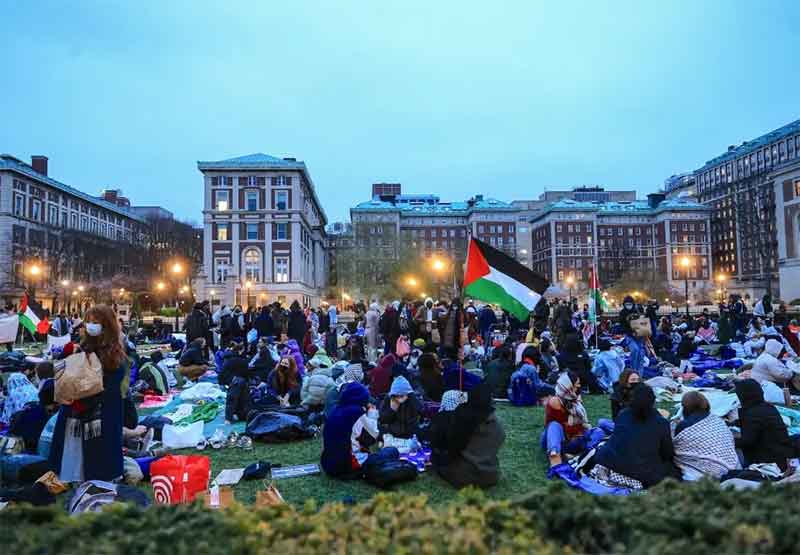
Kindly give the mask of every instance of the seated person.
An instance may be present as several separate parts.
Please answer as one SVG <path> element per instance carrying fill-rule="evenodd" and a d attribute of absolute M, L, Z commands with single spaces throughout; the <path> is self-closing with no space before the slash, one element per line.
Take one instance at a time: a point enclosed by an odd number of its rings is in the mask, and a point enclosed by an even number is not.
<path fill-rule="evenodd" d="M 496 349 L 493 354 L 493 359 L 486 365 L 485 372 L 485 381 L 491 387 L 494 398 L 507 398 L 511 376 L 514 372 L 514 367 L 512 361 L 512 351 L 508 348 L 503 346 Z"/>
<path fill-rule="evenodd" d="M 221 367 L 218 373 L 218 383 L 222 386 L 230 386 L 233 378 L 237 376 L 246 376 L 249 374 L 248 361 L 244 354 L 245 349 L 243 343 L 231 342 L 227 351 L 221 357 L 222 362 Z"/>
<path fill-rule="evenodd" d="M 198 338 L 189 343 L 181 355 L 179 362 L 179 370 L 182 375 L 191 380 L 195 380 L 204 374 L 209 369 L 208 360 L 204 357 L 205 345 L 205 338 Z"/>
<path fill-rule="evenodd" d="M 775 339 L 767 340 L 763 351 L 757 358 L 751 370 L 751 378 L 761 384 L 765 382 L 773 382 L 782 385 L 787 381 L 791 381 L 794 375 L 793 371 L 783 364 L 779 357 L 783 349 L 783 344 L 779 341 Z"/>
<path fill-rule="evenodd" d="M 263 338 L 258 341 L 257 347 L 257 351 L 253 357 L 249 361 L 248 366 L 253 376 L 261 382 L 266 382 L 270 372 L 274 369 L 275 361 L 269 347 L 267 340 Z"/>
<path fill-rule="evenodd" d="M 744 352 L 747 357 L 754 357 L 754 351 L 759 351 L 765 346 L 764 331 L 764 326 L 762 320 L 756 316 L 751 322 L 745 339 L 747 339 L 743 345 Z"/>
<path fill-rule="evenodd" d="M 6 388 L 7 393 L 0 417 L 0 423 L 8 426 L 11 422 L 13 416 L 18 412 L 24 409 L 27 404 L 32 403 L 38 403 L 39 399 L 39 391 L 24 374 L 17 372 L 9 376 Z"/>
<path fill-rule="evenodd" d="M 342 388 L 338 402 L 327 419 L 323 431 L 323 447 L 320 465 L 325 473 L 331 477 L 343 479 L 353 479 L 361 477 L 363 467 L 372 460 L 390 460 L 399 458 L 398 451 L 389 447 L 371 455 L 369 449 L 376 445 L 379 436 L 378 425 L 378 412 L 370 402 L 369 392 L 365 386 L 356 382 L 348 382 Z"/>
<path fill-rule="evenodd" d="M 599 352 L 595 358 L 592 368 L 592 373 L 596 378 L 599 385 L 607 392 L 612 392 L 614 383 L 618 382 L 620 374 L 624 369 L 624 361 L 617 352 L 616 350 L 612 349 L 612 344 L 607 339 L 601 339 L 598 344 Z"/>
<path fill-rule="evenodd" d="M 332 412 L 338 404 L 342 389 L 349 383 L 362 383 L 364 379 L 364 375 L 363 368 L 360 362 L 351 362 L 345 369 L 340 377 L 336 380 L 334 388 L 329 389 L 325 402 L 325 417 L 329 418 Z"/>
<path fill-rule="evenodd" d="M 674 462 L 681 472 L 684 480 L 700 480 L 704 475 L 718 480 L 729 471 L 739 468 L 740 464 L 735 448 L 733 434 L 722 419 L 710 413 L 710 406 L 705 396 L 697 391 L 689 391 L 683 395 L 681 401 L 683 418 L 676 428 L 673 440 L 674 448 Z"/>
<path fill-rule="evenodd" d="M 435 470 L 441 477 L 456 488 L 462 488 L 470 485 L 485 488 L 495 485 L 500 478 L 500 469 L 498 453 L 505 439 L 505 432 L 494 412 L 491 387 L 485 383 L 477 386 L 468 393 L 451 389 L 444 393 L 439 413 L 434 416 L 431 428 L 432 463 Z"/>
<path fill-rule="evenodd" d="M 416 433 L 419 422 L 420 408 L 410 384 L 406 378 L 399 376 L 393 380 L 389 393 L 384 399 L 379 409 L 379 429 L 381 434 L 389 434 L 401 438 L 410 438 Z"/>
<path fill-rule="evenodd" d="M 396 358 L 394 354 L 390 353 L 381 358 L 381 359 L 376 367 L 369 372 L 369 390 L 371 395 L 376 398 L 382 398 L 389 391 L 393 379 L 394 367 L 396 362 Z"/>
<path fill-rule="evenodd" d="M 679 476 L 673 462 L 674 451 L 669 423 L 655 410 L 655 396 L 652 389 L 644 384 L 639 384 L 632 391 L 630 407 L 623 410 L 616 418 L 614 432 L 606 443 L 599 447 L 595 459 L 596 465 L 632 480 L 631 487 L 635 489 L 647 488 L 656 484 L 665 478 Z"/>
<path fill-rule="evenodd" d="M 585 445 L 583 441 L 585 432 L 590 428 L 588 416 L 580 398 L 581 384 L 580 378 L 575 372 L 564 372 L 560 375 L 555 387 L 555 395 L 550 397 L 545 407 L 545 419 L 541 442 L 547 454 L 551 467 L 562 463 L 562 452 L 574 454 L 583 451 Z"/>
<path fill-rule="evenodd" d="M 423 353 L 419 358 L 418 364 L 420 371 L 420 383 L 422 387 L 424 398 L 436 402 L 440 402 L 444 391 L 444 382 L 441 371 L 442 369 L 441 364 L 436 354 L 432 353 Z"/>
<path fill-rule="evenodd" d="M 442 361 L 442 377 L 444 386 L 444 390 L 453 389 L 468 391 L 482 382 L 481 378 L 467 370 L 458 359 L 458 354 L 455 348 L 444 349 L 444 358 Z"/>
<path fill-rule="evenodd" d="M 511 375 L 510 382 L 512 383 L 518 379 L 529 380 L 535 390 L 537 399 L 540 399 L 555 393 L 554 387 L 541 381 L 539 375 L 539 349 L 529 344 L 524 350 L 521 357 L 522 361 L 518 369 Z M 509 385 L 509 397 L 510 395 L 510 383 Z"/>
<path fill-rule="evenodd" d="M 612 417 L 614 420 L 622 410 L 630 406 L 631 393 L 634 387 L 641 382 L 641 376 L 634 370 L 627 367 L 620 375 L 618 382 L 613 385 L 613 392 L 610 397 Z"/>
<path fill-rule="evenodd" d="M 690 362 L 690 358 L 696 349 L 694 331 L 685 331 L 677 347 L 677 358 L 679 361 L 679 366 L 678 371 L 675 377 L 683 374 L 692 372 L 693 368 Z"/>
<path fill-rule="evenodd" d="M 717 336 L 716 330 L 712 325 L 710 318 L 704 317 L 696 331 L 696 337 L 695 342 L 699 344 L 705 344 L 707 345 L 716 342 Z"/>
<path fill-rule="evenodd" d="M 35 372 L 38 388 L 40 391 L 45 381 L 49 379 L 54 379 L 54 368 L 52 362 L 46 361 L 37 364 L 35 368 Z"/>
<path fill-rule="evenodd" d="M 582 338 L 576 333 L 570 333 L 566 335 L 563 347 L 559 349 L 559 353 L 558 357 L 559 367 L 563 370 L 568 370 L 578 375 L 584 388 L 593 393 L 599 393 L 603 392 L 597 381 L 591 371 L 591 363 L 589 355 L 586 353 Z"/>
<path fill-rule="evenodd" d="M 280 403 L 281 407 L 297 406 L 300 402 L 300 378 L 294 358 L 295 357 L 289 355 L 282 358 L 276 367 L 270 374 L 268 378 L 267 383 L 270 393 L 276 397 Z"/>
<path fill-rule="evenodd" d="M 541 357 L 540 364 L 540 377 L 549 383 L 555 383 L 560 372 L 556 349 L 552 341 L 547 338 L 542 338 L 539 347 Z"/>
<path fill-rule="evenodd" d="M 318 367 L 314 364 L 309 364 L 308 371 L 303 379 L 300 395 L 302 405 L 318 410 L 324 407 L 329 392 L 336 387 L 335 383 L 331 375 L 331 368 L 323 366 Z"/>
<path fill-rule="evenodd" d="M 735 390 L 741 404 L 739 411 L 739 426 L 741 430 L 740 436 L 735 438 L 735 445 L 743 454 L 743 466 L 748 466 L 755 463 L 775 463 L 782 471 L 786 470 L 788 465 L 787 460 L 798 456 L 797 447 L 789 437 L 786 426 L 776 408 L 765 401 L 762 387 L 756 380 L 748 379 L 736 382 Z"/>
<path fill-rule="evenodd" d="M 673 344 L 673 336 L 672 325 L 668 317 L 662 317 L 659 322 L 657 329 L 652 341 L 655 352 L 659 358 L 673 362 L 674 360 L 674 356 L 672 352 Z"/>

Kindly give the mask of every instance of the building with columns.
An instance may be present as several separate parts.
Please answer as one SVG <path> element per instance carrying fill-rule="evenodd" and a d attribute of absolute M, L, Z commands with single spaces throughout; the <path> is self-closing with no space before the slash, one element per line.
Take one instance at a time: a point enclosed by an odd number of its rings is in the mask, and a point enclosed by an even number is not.
<path fill-rule="evenodd" d="M 286 305 L 297 299 L 302 305 L 317 306 L 327 285 L 326 216 L 317 196 L 314 183 L 304 162 L 291 158 L 279 158 L 259 153 L 218 161 L 200 161 L 196 164 L 203 176 L 204 206 L 203 267 L 194 284 L 198 298 L 208 298 L 214 304 L 257 306 L 278 301 Z"/>
<path fill-rule="evenodd" d="M 663 194 L 650 194 L 647 200 L 615 202 L 561 200 L 549 205 L 531 221 L 533 270 L 547 277 L 566 290 L 566 284 L 573 283 L 578 290 L 589 288 L 592 268 L 596 265 L 601 284 L 607 287 L 626 280 L 660 283 L 682 295 L 686 277 L 689 282 L 690 298 L 693 302 L 713 297 L 713 272 L 710 241 L 710 221 L 711 209 L 692 200 L 665 199 Z M 690 263 L 688 270 L 680 266 L 684 256 Z"/>
<path fill-rule="evenodd" d="M 776 200 L 775 222 L 777 234 L 778 253 L 779 289 L 780 299 L 787 303 L 800 299 L 800 159 L 796 159 L 791 163 L 785 164 L 773 172 L 771 177 L 774 181 L 774 196 Z"/>

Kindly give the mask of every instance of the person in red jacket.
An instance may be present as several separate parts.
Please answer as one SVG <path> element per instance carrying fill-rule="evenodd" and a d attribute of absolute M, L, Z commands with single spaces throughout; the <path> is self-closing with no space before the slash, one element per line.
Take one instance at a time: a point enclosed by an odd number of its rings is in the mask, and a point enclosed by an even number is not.
<path fill-rule="evenodd" d="M 376 398 L 381 398 L 389 392 L 393 378 L 393 368 L 397 361 L 396 357 L 390 353 L 382 358 L 377 366 L 369 372 L 370 383 L 369 388 L 370 394 Z"/>

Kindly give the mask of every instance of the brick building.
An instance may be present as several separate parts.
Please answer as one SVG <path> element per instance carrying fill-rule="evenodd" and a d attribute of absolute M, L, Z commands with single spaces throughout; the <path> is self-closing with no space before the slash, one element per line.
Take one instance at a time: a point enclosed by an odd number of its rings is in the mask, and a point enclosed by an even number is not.
<path fill-rule="evenodd" d="M 291 158 L 278 158 L 262 154 L 254 154 L 226 160 L 198 162 L 198 168 L 203 175 L 205 200 L 204 207 L 203 268 L 195 283 L 199 297 L 211 299 L 215 303 L 255 306 L 277 301 L 287 304 L 297 299 L 302 305 L 318 305 L 326 285 L 327 273 L 325 225 L 327 221 L 310 174 L 304 162 Z"/>
<path fill-rule="evenodd" d="M 710 209 L 690 200 L 673 199 L 665 200 L 664 195 L 651 194 L 646 201 L 611 202 L 585 202 L 561 200 L 551 204 L 530 221 L 533 269 L 565 288 L 570 276 L 579 290 L 588 288 L 594 263 L 602 285 L 609 286 L 627 279 L 663 284 L 682 293 L 686 274 L 679 261 L 686 256 L 689 260 L 690 297 L 697 298 L 707 295 L 713 273 L 710 249 Z"/>

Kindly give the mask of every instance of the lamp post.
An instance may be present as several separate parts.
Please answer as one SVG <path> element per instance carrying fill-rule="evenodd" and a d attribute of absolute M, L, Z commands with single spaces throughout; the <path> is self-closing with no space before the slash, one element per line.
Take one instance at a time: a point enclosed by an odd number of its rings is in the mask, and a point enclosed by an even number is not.
<path fill-rule="evenodd" d="M 244 303 L 249 310 L 250 304 L 250 290 L 252 287 L 252 283 L 249 279 L 245 283 L 245 303 Z"/>
<path fill-rule="evenodd" d="M 726 294 L 726 283 L 727 277 L 726 275 L 721 273 L 717 277 L 717 279 L 720 285 L 719 287 L 721 292 L 721 302 L 724 302 Z"/>
<path fill-rule="evenodd" d="M 568 303 L 572 303 L 572 290 L 574 283 L 574 278 L 572 275 L 568 275 L 566 279 L 566 283 L 568 287 L 569 293 Z"/>
<path fill-rule="evenodd" d="M 64 300 L 63 301 L 64 308 L 69 313 L 69 305 L 68 307 L 69 298 L 67 289 L 70 283 L 69 280 L 64 279 L 60 282 L 62 287 Z"/>
<path fill-rule="evenodd" d="M 177 333 L 179 328 L 179 287 L 178 287 L 181 276 L 183 272 L 183 267 L 180 262 L 175 261 L 171 267 L 171 271 L 175 288 L 175 328 L 174 332 Z"/>
<path fill-rule="evenodd" d="M 38 263 L 34 263 L 27 267 L 26 272 L 30 279 L 31 288 L 29 287 L 31 296 L 35 298 L 36 285 L 42 277 L 43 271 L 42 267 Z"/>
<path fill-rule="evenodd" d="M 444 275 L 447 271 L 449 266 L 451 267 L 453 280 L 452 287 L 453 287 L 452 294 L 452 298 L 455 299 L 457 295 L 457 290 L 455 268 L 455 262 L 449 263 L 437 257 L 432 260 L 432 269 L 437 273 Z M 438 297 L 441 297 L 441 282 L 438 283 L 439 293 Z"/>
<path fill-rule="evenodd" d="M 77 286 L 78 298 L 78 311 L 80 316 L 83 317 L 83 293 L 85 289 L 86 288 L 82 285 Z"/>
<path fill-rule="evenodd" d="M 689 291 L 688 287 L 689 275 L 689 271 L 690 261 L 688 257 L 685 256 L 681 259 L 680 263 L 684 270 L 685 293 L 686 305 L 686 313 L 687 319 L 689 316 Z"/>
<path fill-rule="evenodd" d="M 215 289 L 214 291 L 213 289 L 209 291 L 210 298 L 211 312 L 213 312 L 214 301 Z"/>

